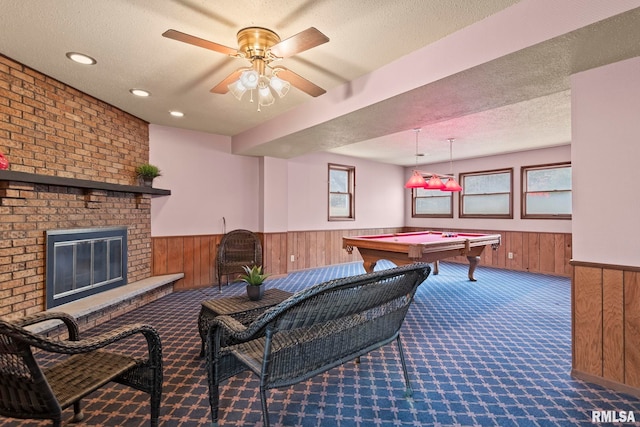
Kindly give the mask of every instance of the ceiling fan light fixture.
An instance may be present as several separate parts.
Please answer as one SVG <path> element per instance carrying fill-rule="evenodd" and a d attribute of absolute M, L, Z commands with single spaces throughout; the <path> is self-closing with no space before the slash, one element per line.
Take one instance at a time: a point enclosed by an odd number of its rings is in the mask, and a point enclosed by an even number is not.
<path fill-rule="evenodd" d="M 243 71 L 238 81 L 247 89 L 256 89 L 260 80 L 260 74 L 255 70 L 246 70 L 248 71 Z"/>
<path fill-rule="evenodd" d="M 262 106 L 267 106 L 272 105 L 275 101 L 275 99 L 272 94 L 271 91 L 268 86 L 264 85 L 265 86 L 260 86 L 258 89 L 259 101 L 259 105 Z"/>
<path fill-rule="evenodd" d="M 241 100 L 243 95 L 247 90 L 247 89 L 242 83 L 240 79 L 239 79 L 234 82 L 228 85 L 228 88 L 231 93 L 239 100 Z"/>
<path fill-rule="evenodd" d="M 278 96 L 282 98 L 287 94 L 291 86 L 290 83 L 278 77 L 274 74 L 269 81 L 269 85 Z"/>
<path fill-rule="evenodd" d="M 288 92 L 292 86 L 314 97 L 323 95 L 326 91 L 305 78 L 284 67 L 274 67 L 269 64 L 293 56 L 330 41 L 328 37 L 315 28 L 311 27 L 282 41 L 275 32 L 266 28 L 253 26 L 240 29 L 237 34 L 238 49 L 226 46 L 172 29 L 165 31 L 162 36 L 171 39 L 224 54 L 236 58 L 241 58 L 250 62 L 250 68 L 239 68 L 234 71 L 210 90 L 211 93 L 224 94 L 231 91 L 239 101 L 246 91 L 250 91 L 250 102 L 253 102 L 253 90 L 258 89 L 264 85 L 273 94 L 264 92 L 261 98 L 259 93 L 258 105 L 272 105 L 275 94 L 282 99 Z M 278 72 L 282 73 L 284 80 L 276 76 Z"/>

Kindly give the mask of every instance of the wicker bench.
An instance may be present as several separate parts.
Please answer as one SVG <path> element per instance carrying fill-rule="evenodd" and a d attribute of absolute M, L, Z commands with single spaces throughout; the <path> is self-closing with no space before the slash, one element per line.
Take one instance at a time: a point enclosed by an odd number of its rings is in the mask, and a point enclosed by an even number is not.
<path fill-rule="evenodd" d="M 150 425 L 154 427 L 158 425 L 158 420 L 162 389 L 162 354 L 160 338 L 156 330 L 150 326 L 141 324 L 123 326 L 98 336 L 80 340 L 78 324 L 74 318 L 65 313 L 42 312 L 14 321 L 0 320 L 0 416 L 27 419 L 51 419 L 54 427 L 62 426 L 62 410 L 72 405 L 74 409 L 74 422 L 84 419 L 80 404 L 82 398 L 112 381 L 149 393 L 151 402 Z M 105 350 L 108 345 L 140 333 L 145 338 L 144 353 L 148 352 L 148 357 L 138 357 Z M 56 319 L 64 322 L 68 331 L 68 340 L 51 339 L 25 329 L 26 326 Z M 32 348 L 60 355 L 70 355 L 41 366 L 35 357 Z"/>
<path fill-rule="evenodd" d="M 373 273 L 339 279 L 316 285 L 299 292 L 277 305 L 267 310 L 246 327 L 231 316 L 219 316 L 214 318 L 208 331 L 205 351 L 209 384 L 209 394 L 213 427 L 218 425 L 220 382 L 248 369 L 260 378 L 260 392 L 264 427 L 269 426 L 266 390 L 293 385 L 368 353 L 395 340 L 398 346 L 408 397 L 412 393 L 400 338 L 400 329 L 418 286 L 428 277 L 431 268 L 426 264 L 418 263 Z M 220 344 L 229 336 L 236 344 L 226 347 Z"/>

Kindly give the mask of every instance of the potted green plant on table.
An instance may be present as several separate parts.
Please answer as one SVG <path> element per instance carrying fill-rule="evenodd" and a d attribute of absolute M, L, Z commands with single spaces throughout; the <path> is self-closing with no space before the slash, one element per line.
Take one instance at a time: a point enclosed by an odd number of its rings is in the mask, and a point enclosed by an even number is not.
<path fill-rule="evenodd" d="M 253 266 L 243 266 L 245 273 L 239 276 L 240 280 L 246 283 L 247 294 L 250 300 L 256 301 L 262 299 L 264 292 L 264 282 L 268 275 L 269 274 L 263 274 L 262 266 L 255 265 Z"/>
<path fill-rule="evenodd" d="M 136 174 L 138 178 L 142 181 L 143 185 L 151 187 L 153 182 L 153 179 L 161 175 L 161 171 L 157 166 L 147 163 L 140 165 L 136 167 Z"/>

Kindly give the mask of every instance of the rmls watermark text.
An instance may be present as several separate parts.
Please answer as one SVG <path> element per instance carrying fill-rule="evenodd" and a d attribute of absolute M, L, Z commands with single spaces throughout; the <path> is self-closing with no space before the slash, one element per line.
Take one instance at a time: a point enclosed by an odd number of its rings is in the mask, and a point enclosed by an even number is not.
<path fill-rule="evenodd" d="M 595 410 L 591 412 L 591 422 L 594 423 L 635 423 L 636 421 L 635 415 L 633 411 L 626 411 L 604 410 Z"/>

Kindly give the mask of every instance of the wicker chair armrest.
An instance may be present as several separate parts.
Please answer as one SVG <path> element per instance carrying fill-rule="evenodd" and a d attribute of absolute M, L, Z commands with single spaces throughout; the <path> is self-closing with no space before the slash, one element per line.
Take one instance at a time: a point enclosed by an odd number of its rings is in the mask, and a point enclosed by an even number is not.
<path fill-rule="evenodd" d="M 60 320 L 66 325 L 69 336 L 69 340 L 76 341 L 79 339 L 79 328 L 77 322 L 73 316 L 63 312 L 47 312 L 45 311 L 32 314 L 16 320 L 12 321 L 15 324 L 22 327 L 53 320 Z"/>
<path fill-rule="evenodd" d="M 215 317 L 212 321 L 211 326 L 217 325 L 217 328 L 210 328 L 210 331 L 219 330 L 219 335 L 226 334 L 237 343 L 250 341 L 257 338 L 261 338 L 264 334 L 265 329 L 281 312 L 305 299 L 307 292 L 301 291 L 282 302 L 266 310 L 251 323 L 245 326 L 232 317 L 224 315 Z"/>
<path fill-rule="evenodd" d="M 247 327 L 233 317 L 226 315 L 222 315 L 214 318 L 209 329 L 209 333 L 213 333 L 215 330 L 219 330 L 221 334 L 226 334 L 233 339 L 237 340 L 239 336 L 246 332 Z"/>
<path fill-rule="evenodd" d="M 211 324 L 209 331 L 211 342 L 217 342 L 217 348 L 219 348 L 221 338 L 224 337 L 235 344 L 246 342 L 263 337 L 265 329 L 271 319 L 270 317 L 261 316 L 249 325 L 245 326 L 237 320 L 230 316 L 222 315 L 215 318 Z"/>
<path fill-rule="evenodd" d="M 134 335 L 140 333 L 144 336 L 147 342 L 149 355 L 150 360 L 161 363 L 161 343 L 159 334 L 156 329 L 149 325 L 141 324 L 131 324 L 122 326 L 102 334 L 95 337 L 73 341 L 63 341 L 55 340 L 24 330 L 21 331 L 21 338 L 31 346 L 50 352 L 65 354 L 77 354 L 90 352 L 107 346 L 123 339 Z"/>

